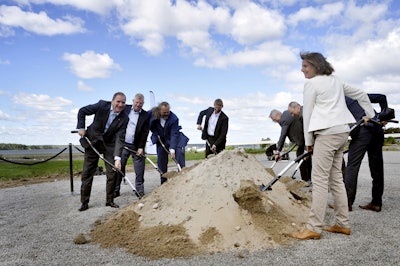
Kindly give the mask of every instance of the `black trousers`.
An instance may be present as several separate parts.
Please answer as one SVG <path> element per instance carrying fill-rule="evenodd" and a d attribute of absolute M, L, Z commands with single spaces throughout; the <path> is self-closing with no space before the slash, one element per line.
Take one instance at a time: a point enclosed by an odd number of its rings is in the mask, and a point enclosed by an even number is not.
<path fill-rule="evenodd" d="M 382 127 L 378 126 L 361 126 L 358 132 L 354 135 L 352 135 L 352 139 L 349 146 L 347 168 L 346 167 L 345 183 L 348 199 L 349 207 L 354 203 L 356 196 L 359 169 L 366 152 L 368 155 L 368 160 L 372 181 L 372 198 L 371 205 L 382 206 L 382 197 L 384 189 L 384 176 L 383 159 L 382 148 L 384 140 L 384 133 Z"/>
<path fill-rule="evenodd" d="M 215 152 L 211 151 L 211 147 L 209 145 L 210 144 L 212 146 L 217 138 L 214 136 L 208 136 L 207 138 L 208 144 L 206 142 L 205 158 L 206 158 L 211 154 L 215 154 L 213 153 Z M 215 153 L 217 154 L 224 150 L 225 148 L 225 144 L 222 145 L 218 145 L 217 144 Z"/>
<path fill-rule="evenodd" d="M 312 161 L 312 157 L 310 156 L 308 156 L 303 162 L 300 167 L 300 172 L 302 180 L 306 182 L 311 180 Z M 297 148 L 296 155 L 297 157 L 303 154 L 304 153 L 305 145 L 298 145 L 298 150 Z"/>
<path fill-rule="evenodd" d="M 162 173 L 166 173 L 168 169 L 169 154 L 161 145 L 157 143 L 157 164 L 158 168 Z M 178 147 L 175 151 L 175 159 L 180 166 L 181 168 L 185 167 L 185 148 L 183 147 Z M 167 178 L 166 178 L 161 175 L 160 176 L 160 180 L 161 184 L 162 184 L 167 181 Z M 169 147 L 165 147 L 168 149 L 169 151 Z"/>
<path fill-rule="evenodd" d="M 89 203 L 93 181 L 93 177 L 97 169 L 98 165 L 99 157 L 95 151 L 90 147 L 85 149 L 83 171 L 82 169 L 81 198 L 81 203 L 85 204 Z M 105 163 L 107 181 L 106 182 L 106 202 L 112 202 L 114 197 L 114 193 L 116 181 L 116 173 L 111 166 Z M 113 164 L 114 162 L 114 144 L 110 144 L 106 145 L 100 142 L 95 144 L 95 148 L 101 153 L 103 154 L 105 160 L 106 160 Z"/>

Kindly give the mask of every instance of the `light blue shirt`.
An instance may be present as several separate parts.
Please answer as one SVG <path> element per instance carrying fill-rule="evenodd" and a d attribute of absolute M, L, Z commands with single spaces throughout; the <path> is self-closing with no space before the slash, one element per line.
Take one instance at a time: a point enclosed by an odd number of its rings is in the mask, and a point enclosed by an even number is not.
<path fill-rule="evenodd" d="M 106 132 L 111 124 L 115 118 L 117 116 L 118 116 L 119 113 L 114 112 L 112 108 L 110 109 L 110 113 L 105 127 L 104 132 Z"/>

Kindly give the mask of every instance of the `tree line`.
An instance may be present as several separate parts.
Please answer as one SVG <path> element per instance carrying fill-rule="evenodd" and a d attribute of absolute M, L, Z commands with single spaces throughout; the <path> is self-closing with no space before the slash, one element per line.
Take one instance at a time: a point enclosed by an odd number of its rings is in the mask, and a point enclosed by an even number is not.
<path fill-rule="evenodd" d="M 0 150 L 26 150 L 45 149 L 57 149 L 61 147 L 65 147 L 66 146 L 60 145 L 26 145 L 22 144 L 6 143 L 0 143 Z M 389 127 L 391 128 L 386 128 L 384 131 L 385 134 L 400 133 L 400 128 L 395 128 Z M 268 141 L 272 140 L 268 137 L 266 138 L 262 138 L 262 141 Z M 268 145 L 263 144 L 263 148 Z M 390 139 L 388 143 L 392 142 Z"/>

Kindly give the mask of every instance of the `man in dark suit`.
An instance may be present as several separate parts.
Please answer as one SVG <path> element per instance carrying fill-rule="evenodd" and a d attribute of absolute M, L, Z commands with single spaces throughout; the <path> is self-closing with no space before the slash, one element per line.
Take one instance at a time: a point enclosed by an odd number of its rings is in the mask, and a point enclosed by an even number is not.
<path fill-rule="evenodd" d="M 168 102 L 162 102 L 150 111 L 149 110 L 150 118 L 150 130 L 152 133 L 151 139 L 152 143 L 157 145 L 157 161 L 158 167 L 162 173 L 167 173 L 168 161 L 169 156 L 177 162 L 182 168 L 185 167 L 185 147 L 189 139 L 181 132 L 181 126 L 179 126 L 179 118 L 170 110 L 170 106 Z M 162 184 L 168 180 L 161 175 L 160 178 Z"/>
<path fill-rule="evenodd" d="M 122 150 L 121 159 L 121 170 L 125 175 L 125 170 L 126 164 L 130 156 L 132 156 L 135 174 L 136 174 L 135 183 L 135 187 L 138 194 L 142 197 L 144 194 L 144 182 L 145 160 L 145 148 L 149 131 L 149 122 L 150 116 L 147 111 L 142 109 L 144 102 L 144 95 L 138 92 L 133 99 L 133 105 L 126 105 L 125 111 L 128 115 L 129 119 L 124 136 L 124 138 L 119 140 L 123 143 L 119 144 L 137 152 L 135 154 L 125 149 Z M 117 180 L 115 190 L 115 197 L 120 196 L 120 187 L 122 179 L 122 175 L 118 173 L 117 176 Z"/>
<path fill-rule="evenodd" d="M 270 116 L 271 120 L 277 123 L 281 126 L 281 133 L 274 152 L 277 156 L 282 150 L 287 136 L 291 142 L 296 144 L 297 146 L 296 156 L 298 157 L 304 153 L 305 147 L 304 132 L 303 127 L 301 106 L 296 102 L 292 104 L 294 105 L 296 104 L 298 111 L 297 115 L 292 115 L 287 109 L 283 113 L 275 109 L 270 112 Z M 311 183 L 311 158 L 307 158 L 300 166 L 300 171 L 302 180 Z"/>
<path fill-rule="evenodd" d="M 387 123 L 383 122 L 381 126 L 373 123 L 364 124 L 357 129 L 351 132 L 351 140 L 349 145 L 347 166 L 344 180 L 348 198 L 348 203 L 349 211 L 351 211 L 356 196 L 358 175 L 362 161 L 366 152 L 368 155 L 368 160 L 372 181 L 372 198 L 371 202 L 365 205 L 359 205 L 360 208 L 377 212 L 381 212 L 382 202 L 382 197 L 384 189 L 384 173 L 382 147 L 384 143 L 384 132 L 382 127 Z M 361 120 L 365 115 L 364 111 L 356 100 L 346 97 L 346 105 L 357 121 Z M 368 94 L 371 103 L 378 103 L 380 106 L 381 112 L 388 108 L 386 96 L 381 94 Z M 376 117 L 379 119 L 379 113 Z"/>
<path fill-rule="evenodd" d="M 89 207 L 89 202 L 94 175 L 98 166 L 99 156 L 91 147 L 84 137 L 87 137 L 98 152 L 103 155 L 105 160 L 109 162 L 114 162 L 116 170 L 121 168 L 121 163 L 118 159 L 121 155 L 122 147 L 116 139 L 121 138 L 125 130 L 128 120 L 128 115 L 124 112 L 126 97 L 121 91 L 114 94 L 111 102 L 101 100 L 95 104 L 90 105 L 80 108 L 77 117 L 78 120 L 77 125 L 78 132 L 81 137 L 81 144 L 85 149 L 83 170 L 82 171 L 81 198 L 81 206 L 78 211 L 86 211 Z M 106 205 L 115 208 L 120 207 L 114 201 L 114 195 L 116 176 L 115 170 L 109 165 L 105 163 L 107 180 L 106 185 Z M 94 115 L 93 123 L 86 129 L 86 116 Z"/>
<path fill-rule="evenodd" d="M 202 134 L 201 138 L 207 142 L 206 145 L 205 157 L 211 154 L 216 154 L 220 152 L 225 149 L 227 132 L 228 132 L 228 127 L 229 119 L 227 115 L 222 111 L 223 105 L 223 101 L 220 99 L 216 99 L 214 102 L 214 108 L 210 107 L 200 112 L 197 121 L 197 129 L 202 130 Z M 204 127 L 201 126 L 204 115 L 205 117 Z"/>

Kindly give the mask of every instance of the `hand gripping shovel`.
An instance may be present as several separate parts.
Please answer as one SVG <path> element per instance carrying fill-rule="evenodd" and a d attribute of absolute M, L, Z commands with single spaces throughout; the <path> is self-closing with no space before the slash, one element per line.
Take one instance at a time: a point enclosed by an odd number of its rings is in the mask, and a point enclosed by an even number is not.
<path fill-rule="evenodd" d="M 283 158 L 291 152 L 297 145 L 298 144 L 295 144 L 291 147 L 285 152 L 281 154 L 279 154 L 279 156 L 275 159 L 273 164 L 270 169 L 274 169 L 273 168 L 280 159 Z"/>
<path fill-rule="evenodd" d="M 295 164 L 301 162 L 305 158 L 312 155 L 312 151 L 303 154 L 299 156 L 285 167 L 275 178 L 266 185 L 262 184 L 260 186 L 260 190 L 263 191 L 268 190 L 272 190 L 272 185 L 276 183 L 285 173 L 288 169 L 289 169 Z M 362 119 L 358 121 L 350 128 L 350 132 L 357 128 L 359 126 L 364 122 L 364 119 Z M 296 170 L 297 172 L 297 167 Z"/>
<path fill-rule="evenodd" d="M 138 193 L 136 189 L 132 183 L 125 175 L 121 170 L 115 168 L 113 164 L 105 159 L 103 155 L 98 152 L 96 148 L 92 145 L 91 141 L 85 136 L 86 137 L 84 137 L 89 144 L 90 146 L 95 152 L 99 157 L 101 159 L 107 164 L 112 167 L 113 170 L 118 173 L 121 174 L 128 183 L 132 189 L 135 195 L 140 199 L 143 197 Z"/>
<path fill-rule="evenodd" d="M 160 143 L 164 149 L 169 155 L 170 153 L 162 141 L 159 135 L 158 134 L 158 139 Z M 176 163 L 178 170 L 178 172 L 181 172 L 182 169 L 180 165 L 175 158 L 172 158 L 172 160 Z"/>
<path fill-rule="evenodd" d="M 313 153 L 312 152 L 308 152 L 299 156 L 290 163 L 271 181 L 266 185 L 262 184 L 261 186 L 260 184 L 260 190 L 263 191 L 268 190 L 272 190 L 272 185 L 276 183 L 285 173 L 287 170 L 291 168 L 294 164 L 298 163 L 304 159 L 304 158 L 309 156 Z"/>
<path fill-rule="evenodd" d="M 216 155 L 217 154 L 216 150 L 212 150 L 212 148 L 211 150 L 212 146 L 208 140 L 206 140 L 206 144 L 207 144 L 211 151 L 213 151 L 213 154 Z"/>
<path fill-rule="evenodd" d="M 84 137 L 85 139 L 94 152 L 98 155 L 100 159 L 104 161 L 104 163 L 105 163 L 112 167 L 112 170 L 122 175 L 124 178 L 128 183 L 133 190 L 134 194 L 140 199 L 143 197 L 138 193 L 136 189 L 131 182 L 125 175 L 121 170 L 115 168 L 113 164 L 104 158 L 104 157 L 94 146 L 89 139 L 85 135 Z M 79 131 L 71 131 L 71 133 L 76 133 Z"/>
<path fill-rule="evenodd" d="M 304 157 L 298 164 L 295 169 L 291 177 L 293 179 L 295 179 L 295 175 L 298 170 L 301 166 L 305 159 Z"/>
<path fill-rule="evenodd" d="M 164 174 L 151 159 L 144 155 L 142 155 L 155 169 L 159 172 L 161 176 Z M 126 149 L 128 151 L 136 154 L 138 152 L 125 146 L 124 149 Z"/>

